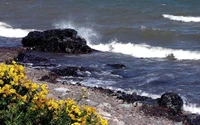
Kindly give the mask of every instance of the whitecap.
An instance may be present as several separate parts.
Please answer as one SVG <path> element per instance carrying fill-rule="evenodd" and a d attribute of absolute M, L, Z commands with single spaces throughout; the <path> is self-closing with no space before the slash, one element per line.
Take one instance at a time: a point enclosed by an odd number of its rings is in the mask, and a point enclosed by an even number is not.
<path fill-rule="evenodd" d="M 165 18 L 167 18 L 171 20 L 179 21 L 184 22 L 200 22 L 200 17 L 186 16 L 178 16 L 166 14 L 161 15 Z"/>
<path fill-rule="evenodd" d="M 106 44 L 102 44 L 102 43 L 95 45 L 89 45 L 93 48 L 102 51 L 107 51 L 111 52 L 120 53 L 133 56 L 139 58 L 166 58 L 167 55 L 172 54 L 174 55 L 176 59 L 181 60 L 199 60 L 200 58 L 200 52 L 198 51 L 193 51 L 178 49 L 174 49 L 159 47 L 155 47 L 145 44 L 140 44 L 126 43 L 122 43 L 115 40 L 112 40 L 110 43 Z M 110 49 L 111 48 L 113 49 Z"/>
<path fill-rule="evenodd" d="M 34 31 L 34 29 L 26 29 L 14 28 L 10 25 L 6 23 L 2 22 L 0 22 L 0 36 L 4 37 L 15 38 L 21 38 L 26 36 L 30 31 Z"/>

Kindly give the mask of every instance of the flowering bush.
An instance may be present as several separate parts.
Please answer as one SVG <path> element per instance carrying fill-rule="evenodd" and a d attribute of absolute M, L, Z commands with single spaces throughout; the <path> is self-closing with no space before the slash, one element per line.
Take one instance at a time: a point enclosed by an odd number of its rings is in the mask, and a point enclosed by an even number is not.
<path fill-rule="evenodd" d="M 73 100 L 69 98 L 66 100 L 56 100 L 52 98 L 47 98 L 48 92 L 46 84 L 41 84 L 34 83 L 25 76 L 24 67 L 13 62 L 12 66 L 0 63 L 0 123 L 3 125 L 21 124 L 36 125 L 64 125 L 62 124 L 71 125 L 106 125 L 109 123 L 96 113 L 96 109 L 88 106 L 80 106 L 76 104 Z"/>

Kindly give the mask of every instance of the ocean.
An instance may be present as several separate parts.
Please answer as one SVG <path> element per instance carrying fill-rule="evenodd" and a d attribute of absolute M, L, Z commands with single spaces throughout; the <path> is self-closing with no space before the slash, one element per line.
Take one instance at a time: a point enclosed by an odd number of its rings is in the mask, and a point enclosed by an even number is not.
<path fill-rule="evenodd" d="M 160 0 L 96 0 L 50 0 L 46 1 L 42 0 L 1 0 L 0 9 L 0 46 L 7 47 L 22 47 L 21 40 L 24 37 L 31 31 L 40 31 L 57 28 L 63 29 L 66 28 L 72 28 L 78 31 L 78 34 L 87 40 L 87 45 L 102 52 L 82 55 L 70 55 L 58 53 L 40 53 L 40 56 L 48 57 L 51 61 L 50 63 L 59 66 L 82 66 L 91 69 L 83 73 L 85 77 L 78 78 L 64 77 L 64 79 L 73 82 L 79 82 L 88 86 L 99 86 L 115 90 L 124 91 L 130 93 L 135 92 L 141 95 L 148 96 L 154 98 L 160 97 L 164 92 L 174 92 L 179 94 L 184 100 L 184 110 L 200 114 L 200 24 L 200 0 L 170 0 L 166 1 Z M 123 69 L 113 69 L 106 64 L 123 64 L 127 67 Z M 172 60 L 165 58 L 172 53 L 177 60 Z"/>

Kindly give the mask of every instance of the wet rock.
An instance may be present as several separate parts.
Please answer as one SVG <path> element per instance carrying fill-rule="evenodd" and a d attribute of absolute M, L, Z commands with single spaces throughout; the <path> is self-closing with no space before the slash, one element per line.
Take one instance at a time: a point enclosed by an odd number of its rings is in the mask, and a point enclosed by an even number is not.
<path fill-rule="evenodd" d="M 171 60 L 176 60 L 176 59 L 173 53 L 169 54 L 166 56 L 166 59 Z"/>
<path fill-rule="evenodd" d="M 183 101 L 179 95 L 175 93 L 167 93 L 163 94 L 159 100 L 158 99 L 159 106 L 167 108 L 177 112 L 177 111 L 181 111 L 181 110 L 183 106 Z"/>
<path fill-rule="evenodd" d="M 77 31 L 73 29 L 54 29 L 50 30 L 47 30 L 43 32 L 37 31 L 30 32 L 27 36 L 23 38 L 21 42 L 22 42 L 23 46 L 28 48 L 29 49 L 33 50 L 37 50 L 49 52 L 59 52 L 73 54 L 80 54 L 89 53 L 93 51 L 87 44 L 86 46 L 86 40 L 77 35 Z"/>
<path fill-rule="evenodd" d="M 191 114 L 187 116 L 187 120 L 189 125 L 200 125 L 200 115 L 195 114 Z"/>
<path fill-rule="evenodd" d="M 107 64 L 107 66 L 109 66 L 113 68 L 118 69 L 126 68 L 127 67 L 123 64 Z"/>
<path fill-rule="evenodd" d="M 67 76 L 80 77 L 84 77 L 84 72 L 88 73 L 86 72 L 87 70 L 83 67 L 59 67 L 61 68 L 53 69 L 52 72 L 53 72 L 60 76 Z"/>
<path fill-rule="evenodd" d="M 47 62 L 50 60 L 48 58 L 42 57 L 37 53 L 31 52 L 33 51 L 23 50 L 25 51 L 21 51 L 15 59 L 17 61 L 29 63 L 38 63 L 43 62 Z"/>
<path fill-rule="evenodd" d="M 112 90 L 101 87 L 94 87 L 91 89 L 96 90 L 97 90 L 103 93 L 105 93 L 109 95 L 113 95 L 114 94 L 114 90 L 113 92 Z"/>
<path fill-rule="evenodd" d="M 134 103 L 136 101 L 143 101 L 151 98 L 143 96 L 141 96 L 137 95 L 136 93 L 128 94 L 124 92 L 118 91 L 116 94 L 117 98 L 120 99 L 121 99 L 126 102 L 130 103 Z"/>
<path fill-rule="evenodd" d="M 59 76 L 54 73 L 50 72 L 49 74 L 41 77 L 40 81 L 44 81 L 52 83 L 56 83 L 58 81 L 56 81 L 58 77 L 59 79 Z"/>

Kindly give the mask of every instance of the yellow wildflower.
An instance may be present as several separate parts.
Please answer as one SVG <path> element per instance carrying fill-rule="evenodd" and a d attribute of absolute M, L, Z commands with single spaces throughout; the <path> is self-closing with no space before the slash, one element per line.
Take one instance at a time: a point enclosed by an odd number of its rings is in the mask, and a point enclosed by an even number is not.
<path fill-rule="evenodd" d="M 39 88 L 39 85 L 35 83 L 34 82 L 31 86 L 31 91 L 37 91 L 35 90 Z"/>
<path fill-rule="evenodd" d="M 3 85 L 4 84 L 3 80 L 0 79 L 0 85 Z"/>
<path fill-rule="evenodd" d="M 76 122 L 72 124 L 70 125 L 82 125 L 80 123 Z"/>

